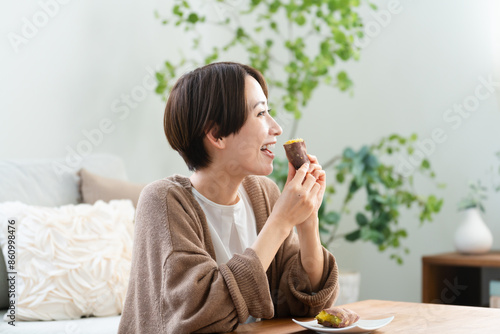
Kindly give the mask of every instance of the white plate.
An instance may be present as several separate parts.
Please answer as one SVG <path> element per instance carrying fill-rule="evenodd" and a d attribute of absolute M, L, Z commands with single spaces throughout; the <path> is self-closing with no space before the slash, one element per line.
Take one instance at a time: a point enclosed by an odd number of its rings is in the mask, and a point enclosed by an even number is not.
<path fill-rule="evenodd" d="M 391 322 L 394 318 L 394 316 L 388 318 L 373 320 L 366 320 L 360 319 L 355 323 L 349 326 L 342 328 L 331 328 L 318 324 L 317 320 L 303 322 L 292 319 L 296 323 L 303 327 L 317 332 L 318 333 L 368 333 L 375 330 L 385 326 Z"/>

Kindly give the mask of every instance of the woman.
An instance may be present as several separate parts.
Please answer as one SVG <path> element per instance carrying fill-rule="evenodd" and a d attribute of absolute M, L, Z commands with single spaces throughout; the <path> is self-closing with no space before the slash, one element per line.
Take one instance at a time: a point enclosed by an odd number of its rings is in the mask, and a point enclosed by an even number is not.
<path fill-rule="evenodd" d="M 296 170 L 289 164 L 288 180 L 281 195 L 275 183 L 264 176 L 272 172 L 274 155 L 271 150 L 282 130 L 270 115 L 267 105 L 267 86 L 261 74 L 251 67 L 235 63 L 215 63 L 195 70 L 182 76 L 174 86 L 167 102 L 164 118 L 165 133 L 172 148 L 177 150 L 194 173 L 188 178 L 176 175 L 149 184 L 142 192 L 137 208 L 133 257 L 129 287 L 118 333 L 163 333 L 224 332 L 234 330 L 239 324 L 257 319 L 285 316 L 313 316 L 333 303 L 338 292 L 337 269 L 334 257 L 322 247 L 319 239 L 317 214 L 325 189 L 325 173 L 314 156 L 309 156 L 311 162 Z"/>

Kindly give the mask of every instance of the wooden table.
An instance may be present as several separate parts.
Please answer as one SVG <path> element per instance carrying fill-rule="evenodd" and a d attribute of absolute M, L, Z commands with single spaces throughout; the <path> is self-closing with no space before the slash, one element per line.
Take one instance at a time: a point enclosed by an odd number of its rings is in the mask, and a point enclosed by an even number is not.
<path fill-rule="evenodd" d="M 394 320 L 389 324 L 373 333 L 380 334 L 387 333 L 416 334 L 420 333 L 455 334 L 468 334 L 479 333 L 484 334 L 493 333 L 500 334 L 500 309 L 496 309 L 436 304 L 431 304 L 400 302 L 376 300 L 366 300 L 349 304 L 342 305 L 355 311 L 364 319 L 380 319 L 395 316 Z M 294 323 L 290 318 L 285 319 L 273 319 L 239 326 L 233 333 L 274 333 L 278 334 L 289 333 L 315 333 Z M 298 320 L 308 321 L 312 318 L 302 319 Z"/>

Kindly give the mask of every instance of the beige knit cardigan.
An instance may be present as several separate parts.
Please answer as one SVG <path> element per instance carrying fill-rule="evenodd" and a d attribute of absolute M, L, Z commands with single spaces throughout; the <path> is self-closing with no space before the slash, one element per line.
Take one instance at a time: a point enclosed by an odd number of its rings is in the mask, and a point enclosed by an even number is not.
<path fill-rule="evenodd" d="M 132 263 L 129 285 L 118 333 L 164 333 L 223 332 L 232 331 L 251 315 L 256 318 L 267 318 L 288 316 L 303 317 L 316 315 L 320 310 L 333 304 L 338 292 L 337 267 L 334 256 L 324 249 L 324 270 L 319 291 L 313 292 L 307 275 L 299 262 L 299 245 L 297 235 L 292 231 L 278 251 L 266 273 L 254 251 L 248 247 L 243 254 L 235 254 L 227 263 L 218 265 L 205 215 L 192 193 L 192 187 L 189 178 L 176 175 L 149 184 L 142 192 L 137 206 Z M 262 229 L 279 195 L 279 188 L 267 177 L 249 176 L 242 182 L 250 198 L 257 224 L 257 234 Z"/>

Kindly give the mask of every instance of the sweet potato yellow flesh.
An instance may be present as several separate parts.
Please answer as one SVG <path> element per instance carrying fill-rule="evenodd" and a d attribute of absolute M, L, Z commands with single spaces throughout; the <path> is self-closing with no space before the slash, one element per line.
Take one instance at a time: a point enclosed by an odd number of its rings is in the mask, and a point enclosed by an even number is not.
<path fill-rule="evenodd" d="M 340 318 L 334 315 L 329 314 L 323 310 L 316 316 L 317 321 L 321 324 L 328 327 L 337 327 L 342 321 Z"/>
<path fill-rule="evenodd" d="M 292 139 L 287 141 L 285 144 L 285 145 L 290 144 L 297 142 L 301 142 L 305 141 L 301 138 L 295 138 L 297 139 Z"/>
<path fill-rule="evenodd" d="M 316 317 L 317 322 L 324 326 L 329 327 L 342 328 L 351 325 L 359 320 L 359 315 L 353 311 L 345 308 L 339 307 L 333 307 L 328 309 L 322 310 Z"/>

